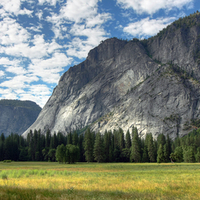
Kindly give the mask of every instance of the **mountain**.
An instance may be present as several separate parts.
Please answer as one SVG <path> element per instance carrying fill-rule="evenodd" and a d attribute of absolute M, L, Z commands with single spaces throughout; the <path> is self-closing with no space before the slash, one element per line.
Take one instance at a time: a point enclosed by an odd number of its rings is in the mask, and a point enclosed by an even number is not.
<path fill-rule="evenodd" d="M 53 132 L 67 132 L 89 126 L 92 130 L 104 132 L 106 130 L 111 130 L 121 128 L 126 131 L 134 126 L 138 128 L 141 137 L 150 132 L 156 137 L 160 133 L 169 134 L 171 138 L 187 134 L 191 127 L 191 120 L 194 121 L 199 118 L 200 110 L 200 45 L 200 15 L 198 12 L 194 14 L 176 21 L 155 36 L 146 40 L 142 40 L 134 39 L 130 41 L 126 41 L 115 38 L 108 39 L 104 41 L 97 47 L 90 51 L 86 60 L 78 65 L 72 67 L 62 75 L 59 82 L 52 95 L 42 110 L 34 124 L 23 133 L 24 137 L 32 129 L 40 129 L 43 134 L 49 129 Z"/>
<path fill-rule="evenodd" d="M 7 100 L 0 100 L 0 133 L 4 133 L 5 137 L 12 133 L 17 133 L 21 135 L 26 129 L 32 125 L 38 116 L 41 110 L 41 108 L 35 103 L 31 101 L 8 100 Z"/>

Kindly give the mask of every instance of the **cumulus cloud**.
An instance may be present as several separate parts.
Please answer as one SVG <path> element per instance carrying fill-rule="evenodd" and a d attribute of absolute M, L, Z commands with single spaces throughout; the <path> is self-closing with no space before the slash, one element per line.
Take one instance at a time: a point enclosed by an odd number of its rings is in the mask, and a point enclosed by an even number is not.
<path fill-rule="evenodd" d="M 135 37 L 138 36 L 141 38 L 142 37 L 148 36 L 152 36 L 156 34 L 161 30 L 167 26 L 168 25 L 176 19 L 174 17 L 166 18 L 151 19 L 148 17 L 146 18 L 141 20 L 134 23 L 127 24 L 129 25 L 123 29 L 124 32 L 129 34 Z"/>
<path fill-rule="evenodd" d="M 69 56 L 68 58 L 64 53 L 54 53 L 52 57 L 48 59 L 32 59 L 32 64 L 29 65 L 28 70 L 31 73 L 36 76 L 41 78 L 44 82 L 49 83 L 56 83 L 57 85 L 60 76 L 60 72 L 63 71 L 63 67 L 67 66 L 68 65 L 72 62 L 72 60 Z"/>
<path fill-rule="evenodd" d="M 5 75 L 4 71 L 0 70 L 0 78 L 4 76 Z"/>
<path fill-rule="evenodd" d="M 7 14 L 22 15 L 30 15 L 34 12 L 32 11 L 31 11 L 25 8 L 22 11 L 21 7 L 21 4 L 22 0 L 1 0 L 0 2 L 0 6 L 2 6 L 5 13 L 6 12 Z"/>
<path fill-rule="evenodd" d="M 130 9 L 130 8 L 134 10 L 139 14 L 145 13 L 152 14 L 156 13 L 157 11 L 161 9 L 170 10 L 174 8 L 176 8 L 180 9 L 184 6 L 188 5 L 191 9 L 194 0 L 150 0 L 139 0 L 141 1 L 135 0 L 117 0 L 118 5 L 122 6 L 122 8 L 126 9 Z"/>
<path fill-rule="evenodd" d="M 30 35 L 27 30 L 17 23 L 16 20 L 9 17 L 5 17 L 1 22 L 0 20 L 0 44 L 5 45 L 21 44 L 22 43 L 27 42 L 30 37 Z"/>
<path fill-rule="evenodd" d="M 59 0 L 38 0 L 40 5 L 42 5 L 46 3 L 50 4 L 51 5 L 55 6 L 58 1 L 59 3 Z"/>

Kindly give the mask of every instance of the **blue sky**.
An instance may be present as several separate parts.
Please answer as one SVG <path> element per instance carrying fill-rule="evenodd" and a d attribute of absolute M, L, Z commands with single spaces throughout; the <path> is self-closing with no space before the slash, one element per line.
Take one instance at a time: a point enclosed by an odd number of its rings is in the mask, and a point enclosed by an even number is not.
<path fill-rule="evenodd" d="M 88 52 L 102 41 L 111 37 L 116 37 L 124 39 L 128 39 L 137 38 L 141 39 L 150 37 L 157 34 L 161 30 L 169 24 L 181 17 L 185 16 L 200 10 L 200 0 L 0 0 L 0 99 L 9 99 L 30 100 L 34 101 L 42 107 L 51 95 L 54 88 L 58 83 L 60 76 L 72 66 L 81 62 L 87 57 Z"/>

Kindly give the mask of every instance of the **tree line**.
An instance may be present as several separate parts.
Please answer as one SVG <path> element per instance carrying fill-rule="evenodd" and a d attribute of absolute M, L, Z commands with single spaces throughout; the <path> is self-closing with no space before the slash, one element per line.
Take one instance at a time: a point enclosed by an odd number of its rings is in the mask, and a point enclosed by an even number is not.
<path fill-rule="evenodd" d="M 174 141 L 170 139 L 168 135 L 160 134 L 158 135 L 157 139 L 154 139 L 151 133 L 146 134 L 145 138 L 140 138 L 136 127 L 133 127 L 131 132 L 128 130 L 125 135 L 121 128 L 111 131 L 105 131 L 104 134 L 96 133 L 92 131 L 88 128 L 84 134 L 79 134 L 75 131 L 71 133 L 71 132 L 65 135 L 59 132 L 52 135 L 49 130 L 45 134 L 41 134 L 40 130 L 32 130 L 28 133 L 27 138 L 25 138 L 16 134 L 12 134 L 7 137 L 2 133 L 0 137 L 0 161 L 6 160 L 21 161 L 57 161 L 62 163 L 87 162 L 156 162 L 160 163 L 165 162 L 200 162 L 200 129 L 194 130 L 187 135 L 181 138 L 177 137 Z"/>

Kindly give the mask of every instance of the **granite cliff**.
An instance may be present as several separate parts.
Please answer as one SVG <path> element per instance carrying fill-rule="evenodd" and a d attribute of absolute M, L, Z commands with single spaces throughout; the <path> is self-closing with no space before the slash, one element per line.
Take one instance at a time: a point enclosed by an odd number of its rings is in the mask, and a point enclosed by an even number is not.
<path fill-rule="evenodd" d="M 36 103 L 29 101 L 9 100 L 0 100 L 0 133 L 4 133 L 5 137 L 12 133 L 16 133 L 21 135 L 28 127 L 32 125 L 38 116 L 41 110 L 41 109 Z"/>
<path fill-rule="evenodd" d="M 155 138 L 159 133 L 169 134 L 171 138 L 175 138 L 178 134 L 181 136 L 188 133 L 191 119 L 195 119 L 199 118 L 200 110 L 200 61 L 200 14 L 196 13 L 192 15 L 176 21 L 155 36 L 146 40 L 142 40 L 134 39 L 130 41 L 126 41 L 113 38 L 104 41 L 97 47 L 90 51 L 86 60 L 78 65 L 72 67 L 65 73 L 61 77 L 57 87 L 54 90 L 52 95 L 42 110 L 34 124 L 25 131 L 23 135 L 26 136 L 30 129 L 40 129 L 44 134 L 48 128 L 52 133 L 60 131 L 67 132 L 89 126 L 95 131 L 101 131 L 117 129 L 120 127 L 125 131 L 133 126 L 137 127 L 141 136 L 151 131 Z"/>

